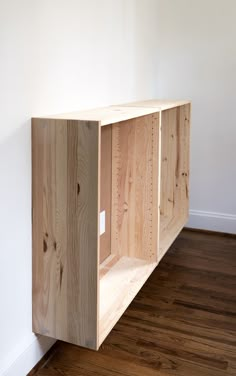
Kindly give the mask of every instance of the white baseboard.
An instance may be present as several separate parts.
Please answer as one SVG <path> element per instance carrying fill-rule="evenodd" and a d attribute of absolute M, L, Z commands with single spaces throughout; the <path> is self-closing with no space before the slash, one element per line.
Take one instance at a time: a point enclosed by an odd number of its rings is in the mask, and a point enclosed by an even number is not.
<path fill-rule="evenodd" d="M 188 223 L 187 223 L 186 227 L 207 230 L 221 232 L 233 234 L 236 234 L 236 215 L 221 213 L 201 211 L 199 210 L 190 210 L 190 214 Z"/>
<path fill-rule="evenodd" d="M 4 369 L 0 369 L 0 376 L 26 376 L 31 370 L 41 359 L 56 341 L 51 338 L 40 336 L 36 336 L 32 334 L 25 342 L 24 347 L 17 351 L 13 351 L 11 355 L 11 359 L 6 362 Z"/>

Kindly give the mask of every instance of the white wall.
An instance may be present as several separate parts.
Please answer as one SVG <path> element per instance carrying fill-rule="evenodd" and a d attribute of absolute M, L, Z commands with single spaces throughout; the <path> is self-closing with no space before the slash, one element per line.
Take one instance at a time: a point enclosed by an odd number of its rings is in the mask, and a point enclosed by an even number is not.
<path fill-rule="evenodd" d="M 160 0 L 158 23 L 158 53 L 160 57 L 158 68 L 158 96 L 165 98 L 191 98 L 193 103 L 192 113 L 191 166 L 191 213 L 189 226 L 236 233 L 236 119 L 235 115 L 236 103 L 236 24 L 235 20 L 236 10 L 236 0 Z"/>
<path fill-rule="evenodd" d="M 190 225 L 202 228 L 216 229 L 236 233 L 236 200 L 235 196 L 236 178 L 236 131 L 234 111 L 236 104 L 235 88 L 236 84 L 236 25 L 235 20 L 236 0 L 54 0 L 0 0 L 0 112 L 1 116 L 0 131 L 0 266 L 0 376 L 24 376 L 53 342 L 44 338 L 37 339 L 31 332 L 31 192 L 30 117 L 35 116 L 156 97 L 191 98 L 193 103 L 191 178 L 191 214 Z"/>
<path fill-rule="evenodd" d="M 44 338 L 38 339 L 31 333 L 31 163 L 30 118 L 33 116 L 71 111 L 83 108 L 156 97 L 156 80 L 157 52 L 155 47 L 156 39 L 156 24 L 157 4 L 156 0 L 45 0 L 36 1 L 28 0 L 0 0 L 0 7 L 0 167 L 1 178 L 0 191 L 0 302 L 0 375 L 24 376 L 53 342 Z"/>

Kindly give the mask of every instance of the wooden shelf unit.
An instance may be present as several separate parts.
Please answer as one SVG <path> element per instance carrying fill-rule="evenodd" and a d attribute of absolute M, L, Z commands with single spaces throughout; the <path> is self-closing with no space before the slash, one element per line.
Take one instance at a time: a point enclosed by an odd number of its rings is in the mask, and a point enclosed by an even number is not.
<path fill-rule="evenodd" d="M 189 101 L 165 101 L 153 100 L 74 113 L 32 119 L 32 142 L 33 240 L 33 332 L 94 349 L 99 347 L 159 262 L 188 219 L 189 177 L 189 144 L 190 110 L 191 105 Z"/>

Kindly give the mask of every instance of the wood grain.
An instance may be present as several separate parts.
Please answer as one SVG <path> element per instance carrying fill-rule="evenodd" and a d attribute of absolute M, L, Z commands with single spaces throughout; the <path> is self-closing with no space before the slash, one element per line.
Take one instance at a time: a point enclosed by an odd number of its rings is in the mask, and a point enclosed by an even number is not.
<path fill-rule="evenodd" d="M 97 310 L 98 298 L 98 256 L 99 244 L 98 240 L 99 184 L 99 173 L 100 127 L 96 122 L 87 122 L 56 120 L 34 119 L 32 124 L 33 204 L 33 332 L 49 336 L 92 348 L 97 348 L 98 314 Z"/>
<path fill-rule="evenodd" d="M 102 108 L 92 109 L 81 111 L 47 116 L 47 118 L 57 119 L 74 120 L 80 120 L 95 121 L 100 122 L 101 126 L 104 126 L 119 122 L 152 114 L 163 111 L 167 109 L 173 108 L 187 104 L 191 102 L 188 100 L 174 101 L 160 100 L 149 100 L 147 101 L 135 102 L 126 104 L 118 105 L 114 105 Z"/>
<path fill-rule="evenodd" d="M 161 139 L 161 165 L 160 220 L 160 237 L 159 260 L 161 259 L 181 230 L 187 221 L 189 213 L 189 154 L 190 132 L 190 104 L 166 110 L 162 112 Z"/>
<path fill-rule="evenodd" d="M 174 108 L 186 105 L 192 103 L 188 100 L 166 100 L 155 99 L 151 100 L 147 100 L 122 104 L 121 107 L 128 107 L 132 108 L 133 107 L 146 108 L 148 109 L 152 108 L 157 110 L 155 111 L 160 111 L 160 112 L 165 110 Z"/>
<path fill-rule="evenodd" d="M 100 264 L 111 254 L 111 219 L 112 207 L 111 203 L 112 181 L 112 125 L 107 126 L 102 128 L 101 131 L 101 174 L 100 193 L 100 212 L 105 211 L 105 233 L 100 236 Z"/>
<path fill-rule="evenodd" d="M 92 376 L 96 375 L 109 376 L 123 375 L 128 376 L 165 376 L 169 375 L 178 376 L 234 376 L 236 372 L 236 301 L 235 297 L 236 281 L 236 261 L 235 257 L 236 239 L 219 235 L 188 231 L 184 230 L 179 236 L 141 290 L 107 338 L 98 352 L 89 351 L 69 344 L 58 342 L 56 351 L 49 361 L 38 370 L 36 376 L 55 376 L 59 375 L 74 376 Z"/>
<path fill-rule="evenodd" d="M 125 122 L 113 124 L 112 131 L 112 226 L 111 241 L 112 253 L 132 257 L 148 260 L 155 263 L 157 256 L 158 201 L 158 156 L 159 134 L 159 113 L 155 114 L 133 119 Z"/>

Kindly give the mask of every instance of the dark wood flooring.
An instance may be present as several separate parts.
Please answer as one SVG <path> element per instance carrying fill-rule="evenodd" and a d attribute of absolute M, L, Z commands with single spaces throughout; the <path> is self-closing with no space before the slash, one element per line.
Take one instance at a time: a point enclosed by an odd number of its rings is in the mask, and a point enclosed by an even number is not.
<path fill-rule="evenodd" d="M 89 351 L 75 346 L 60 342 L 57 343 L 49 359 L 35 375 L 39 376 L 116 376 L 120 375 L 133 376 L 162 376 L 166 375 L 203 376 L 213 376 L 236 375 L 236 238 L 184 230 L 180 235 L 130 306 L 110 334 L 98 352 Z"/>

